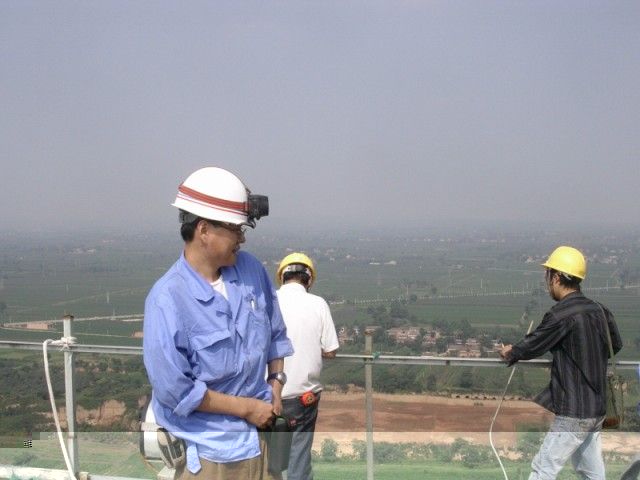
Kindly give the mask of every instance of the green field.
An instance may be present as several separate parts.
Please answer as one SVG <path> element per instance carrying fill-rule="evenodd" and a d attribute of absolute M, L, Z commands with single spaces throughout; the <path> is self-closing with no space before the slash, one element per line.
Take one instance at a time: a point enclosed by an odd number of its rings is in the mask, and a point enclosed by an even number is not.
<path fill-rule="evenodd" d="M 491 332 L 500 328 L 512 329 L 514 336 L 527 329 L 518 322 L 526 308 L 532 318 L 539 319 L 552 302 L 540 288 L 542 273 L 539 263 L 559 234 L 521 233 L 494 233 L 474 236 L 468 233 L 417 235 L 399 238 L 387 237 L 348 236 L 344 238 L 306 237 L 284 239 L 249 236 L 246 247 L 264 261 L 267 269 L 273 273 L 287 246 L 309 252 L 317 262 L 318 278 L 314 291 L 332 302 L 336 325 L 371 324 L 367 305 L 387 305 L 395 299 L 404 299 L 411 315 L 407 322 L 424 326 L 437 319 L 449 322 L 467 320 L 481 331 Z M 9 236 L 0 245 L 0 323 L 60 319 L 67 313 L 77 318 L 137 314 L 143 313 L 145 295 L 153 283 L 177 258 L 181 250 L 178 235 L 87 236 L 83 237 L 46 237 L 27 240 Z M 576 242 L 589 248 L 595 258 L 604 259 L 614 251 L 619 259 L 615 265 L 593 261 L 584 286 L 587 294 L 607 304 L 616 315 L 627 344 L 621 357 L 634 359 L 640 351 L 635 347 L 640 316 L 640 292 L 638 288 L 621 290 L 620 285 L 640 283 L 640 250 L 636 236 L 599 239 L 573 233 Z M 103 320 L 98 322 L 76 323 L 74 331 L 83 343 L 137 345 L 141 341 L 130 338 L 133 332 L 141 329 L 141 323 L 122 324 Z M 0 339 L 40 341 L 61 333 L 63 327 L 59 324 L 50 332 L 30 332 L 0 329 Z M 608 286 L 609 290 L 588 290 Z"/>
<path fill-rule="evenodd" d="M 94 475 L 104 475 L 153 479 L 162 466 L 157 463 L 150 464 L 144 460 L 138 451 L 136 434 L 80 434 L 80 470 L 89 472 Z M 502 473 L 495 459 L 489 459 L 480 465 L 466 466 L 457 461 L 452 462 L 432 461 L 411 461 L 374 464 L 374 475 L 377 480 L 423 480 L 427 479 L 440 480 L 456 480 L 460 479 L 477 480 L 494 480 L 502 477 Z M 0 464 L 41 468 L 65 469 L 57 439 L 50 435 L 46 440 L 37 440 L 33 442 L 33 448 L 0 448 Z M 316 480 L 351 480 L 366 479 L 366 465 L 363 461 L 343 460 L 339 459 L 334 462 L 314 461 L 313 466 Z M 515 480 L 529 477 L 529 461 L 512 462 L 504 460 L 504 464 L 510 479 Z M 607 462 L 607 478 L 618 478 L 627 466 L 628 460 L 619 459 Z M 578 479 L 569 465 L 560 474 L 559 479 Z"/>
<path fill-rule="evenodd" d="M 319 277 L 313 291 L 329 299 L 337 327 L 376 325 L 373 310 L 383 307 L 384 321 L 393 326 L 468 325 L 476 335 L 512 342 L 523 336 L 532 318 L 536 324 L 553 302 L 540 287 L 542 276 L 539 260 L 554 245 L 561 243 L 555 236 L 515 235 L 487 243 L 466 237 L 441 240 L 427 237 L 401 238 L 248 238 L 247 249 L 255 253 L 272 273 L 287 247 L 307 251 L 316 259 Z M 73 335 L 83 344 L 141 346 L 141 340 L 132 335 L 142 329 L 142 321 L 126 322 L 110 320 L 113 315 L 142 314 L 146 294 L 155 280 L 175 261 L 180 251 L 179 238 L 165 236 L 87 238 L 11 239 L 0 244 L 0 323 L 61 319 L 66 314 L 74 314 Z M 587 295 L 607 305 L 615 314 L 625 344 L 619 359 L 640 360 L 640 289 L 623 287 L 640 281 L 640 241 L 634 237 L 615 240 L 579 237 L 597 259 L 615 252 L 621 259 L 616 265 L 594 261 L 584 287 Z M 510 371 L 506 368 L 462 368 L 397 365 L 373 365 L 374 390 L 378 392 L 408 392 L 461 396 L 474 394 L 500 395 Z M 4 390 L 0 391 L 0 433 L 20 431 L 51 422 L 42 414 L 49 409 L 40 353 L 2 349 L 0 357 Z M 126 422 L 136 420 L 138 400 L 150 392 L 140 357 L 77 354 L 78 404 L 92 410 L 111 397 L 127 405 Z M 107 434 L 104 438 L 90 437 L 81 444 L 82 468 L 98 474 L 152 478 L 153 474 L 140 458 L 135 438 L 115 440 Z M 426 463 L 398 462 L 376 464 L 376 478 L 493 479 L 502 477 L 496 465 L 490 462 L 471 469 L 458 464 L 431 461 Z M 35 447 L 28 450 L 0 449 L 0 462 L 45 467 L 62 466 L 57 446 L 46 452 Z M 322 381 L 331 388 L 342 388 L 350 384 L 364 387 L 364 367 L 338 360 L 326 363 Z M 547 370 L 523 367 L 517 370 L 508 394 L 530 398 L 548 382 Z M 365 478 L 365 464 L 352 461 L 333 463 L 316 461 L 316 479 Z M 62 322 L 45 332 L 0 328 L 0 340 L 40 341 L 62 337 Z M 420 345 L 400 346 L 375 336 L 374 352 L 404 355 L 421 355 Z M 53 349 L 50 355 L 53 378 L 59 403 L 63 393 L 62 356 Z M 629 383 L 625 401 L 630 413 L 640 399 L 640 388 L 635 372 L 625 370 Z M 528 462 L 509 466 L 510 478 L 527 478 Z M 341 346 L 344 353 L 362 353 L 364 346 L 361 338 L 354 344 Z M 631 414 L 628 429 L 636 432 L 640 426 L 637 415 Z M 613 460 L 610 466 L 615 478 L 625 464 Z M 96 316 L 106 317 L 99 320 L 80 320 Z M 561 478 L 576 478 L 568 471 Z M 525 263 L 531 254 L 537 260 Z"/>
<path fill-rule="evenodd" d="M 377 480 L 465 480 L 494 480 L 503 478 L 503 474 L 498 465 L 469 468 L 450 464 L 434 463 L 428 464 L 390 464 L 376 465 L 374 469 L 374 475 Z M 330 464 L 322 463 L 314 466 L 315 479 L 320 480 L 366 480 L 366 464 Z M 530 473 L 529 464 L 505 464 L 509 479 L 514 480 L 527 479 Z M 607 466 L 607 475 L 611 478 L 618 478 L 627 466 L 623 464 L 616 464 Z M 576 479 L 580 478 L 568 467 L 566 467 L 557 478 L 561 480 Z"/>

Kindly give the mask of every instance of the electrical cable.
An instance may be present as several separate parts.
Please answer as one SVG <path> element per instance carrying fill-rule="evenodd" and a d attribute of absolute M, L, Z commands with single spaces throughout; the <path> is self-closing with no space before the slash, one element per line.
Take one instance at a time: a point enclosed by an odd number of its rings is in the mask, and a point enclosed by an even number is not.
<path fill-rule="evenodd" d="M 494 415 L 491 422 L 489 430 L 489 439 L 490 445 L 503 473 L 505 480 L 509 480 L 506 470 L 496 449 L 493 440 L 493 428 L 497 417 L 499 413 L 506 396 L 509 387 L 513 377 L 516 370 L 515 364 L 512 369 L 498 405 Z M 527 331 L 527 335 L 531 332 L 533 325 L 534 321 L 532 318 Z"/>
<path fill-rule="evenodd" d="M 61 427 L 58 415 L 50 377 L 47 348 L 49 344 L 62 346 L 64 349 L 68 349 L 70 345 L 76 342 L 75 337 L 63 337 L 59 340 L 53 341 L 55 340 L 48 339 L 43 342 L 43 355 L 44 359 L 45 373 L 51 406 L 54 420 L 60 445 L 68 472 L 71 480 L 77 480 L 70 461 L 67 449 L 65 445 Z"/>

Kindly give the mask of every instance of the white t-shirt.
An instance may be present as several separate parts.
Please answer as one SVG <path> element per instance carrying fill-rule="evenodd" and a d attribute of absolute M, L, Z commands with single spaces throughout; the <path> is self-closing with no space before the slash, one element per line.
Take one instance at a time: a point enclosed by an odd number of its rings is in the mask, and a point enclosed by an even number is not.
<path fill-rule="evenodd" d="M 322 368 L 322 351 L 329 352 L 337 349 L 339 345 L 335 328 L 328 304 L 323 298 L 307 292 L 303 285 L 293 282 L 281 286 L 277 293 L 279 305 L 287 328 L 287 335 L 290 339 L 294 348 L 294 355 L 284 358 L 284 370 L 287 376 L 287 383 L 283 386 L 282 398 L 290 398 L 298 396 L 307 391 L 312 390 L 317 393 L 323 389 L 319 379 Z"/>
<path fill-rule="evenodd" d="M 211 282 L 211 286 L 212 286 L 214 290 L 222 295 L 228 300 L 227 292 L 226 291 L 226 287 L 223 280 L 222 274 L 220 274 L 217 280 L 213 282 Z"/>

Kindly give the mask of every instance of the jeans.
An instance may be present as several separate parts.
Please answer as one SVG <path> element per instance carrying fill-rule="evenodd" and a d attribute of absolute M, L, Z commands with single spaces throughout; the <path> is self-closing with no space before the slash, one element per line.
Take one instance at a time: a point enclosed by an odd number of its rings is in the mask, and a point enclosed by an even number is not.
<path fill-rule="evenodd" d="M 286 476 L 287 480 L 313 480 L 313 473 L 311 463 L 311 452 L 318 411 L 318 406 L 320 399 L 320 393 L 317 393 L 317 401 L 312 405 L 306 407 L 302 405 L 298 399 L 283 399 L 283 406 L 284 413 L 287 417 L 295 420 L 295 425 L 293 430 L 287 472 Z"/>
<path fill-rule="evenodd" d="M 532 472 L 528 480 L 554 480 L 568 459 L 571 459 L 575 471 L 581 479 L 596 480 L 605 480 L 605 470 L 601 448 L 601 429 L 603 418 L 584 419 L 556 416 L 547 434 L 539 451 L 532 461 Z"/>

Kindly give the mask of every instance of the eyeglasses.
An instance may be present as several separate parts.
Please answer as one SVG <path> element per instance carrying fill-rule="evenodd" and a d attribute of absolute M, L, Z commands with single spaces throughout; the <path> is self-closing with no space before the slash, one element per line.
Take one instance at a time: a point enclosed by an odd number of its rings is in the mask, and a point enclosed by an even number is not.
<path fill-rule="evenodd" d="M 223 222 L 207 220 L 212 226 L 223 228 L 234 233 L 244 235 L 247 229 L 247 225 L 239 225 Z"/>

